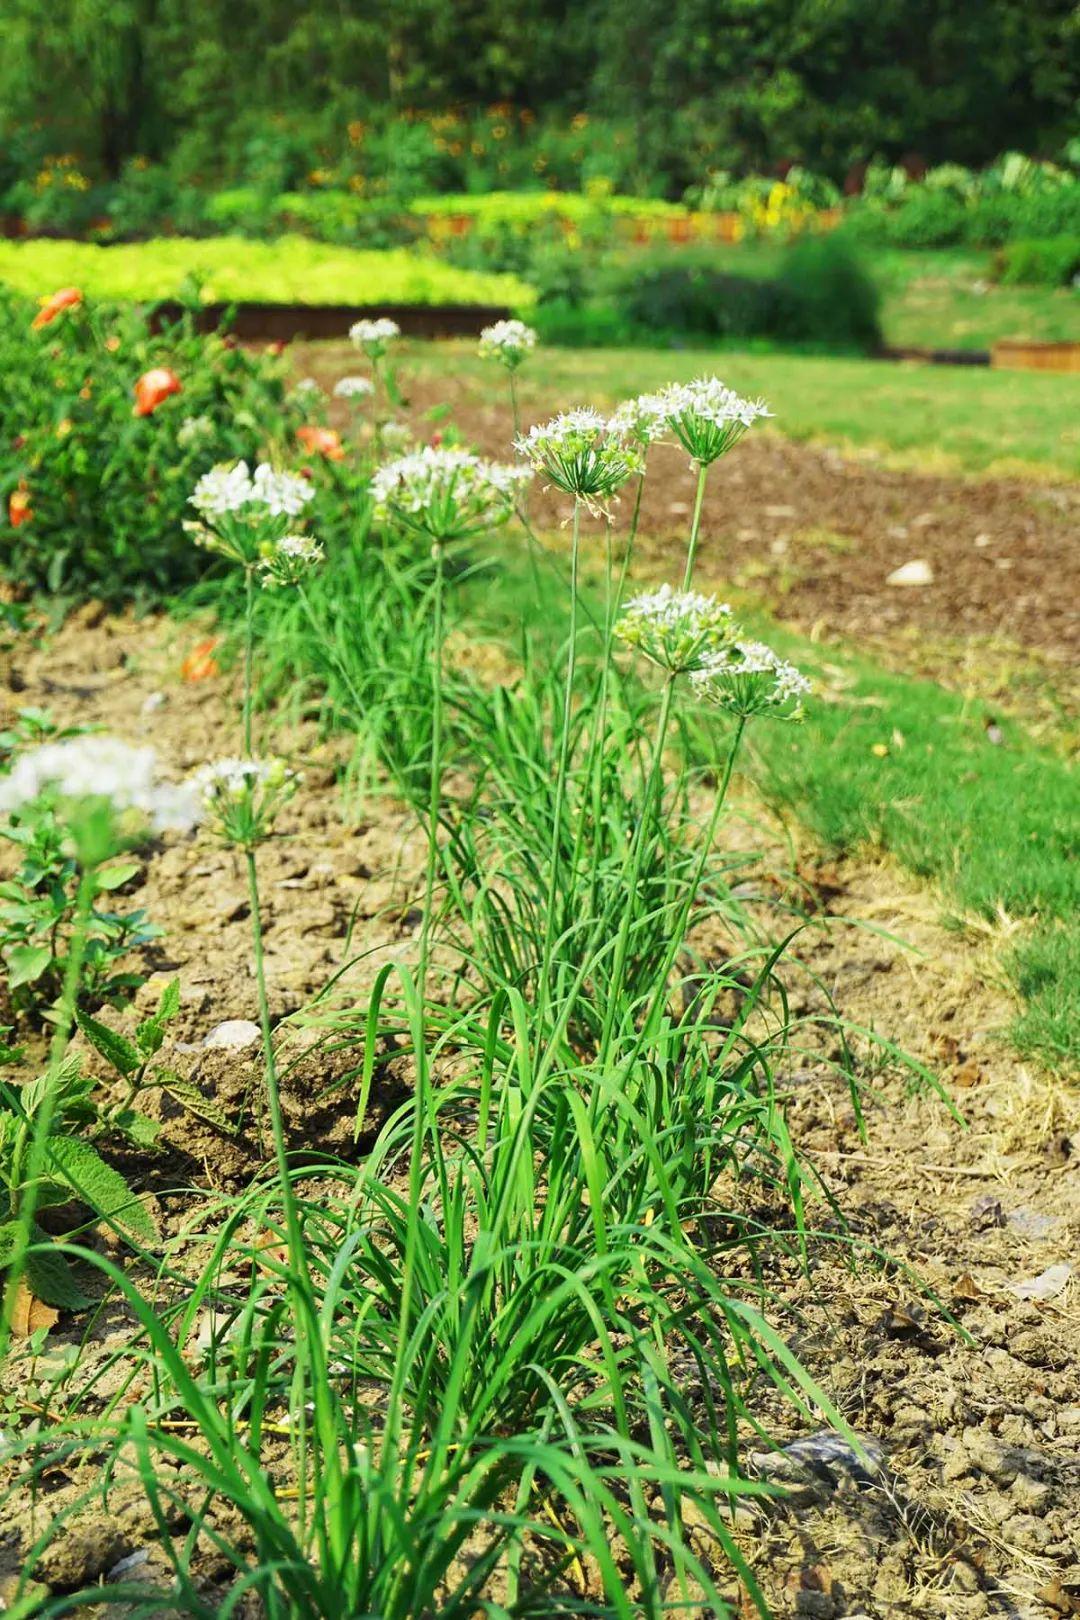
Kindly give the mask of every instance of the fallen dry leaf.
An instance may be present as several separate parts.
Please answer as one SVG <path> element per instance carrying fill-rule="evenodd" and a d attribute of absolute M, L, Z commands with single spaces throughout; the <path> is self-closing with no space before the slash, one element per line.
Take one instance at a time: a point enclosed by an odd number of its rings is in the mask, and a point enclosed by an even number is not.
<path fill-rule="evenodd" d="M 14 1338 L 25 1339 L 42 1330 L 48 1332 L 59 1321 L 59 1312 L 35 1296 L 24 1280 L 20 1280 L 14 1301 L 11 1324 L 11 1330 Z"/>

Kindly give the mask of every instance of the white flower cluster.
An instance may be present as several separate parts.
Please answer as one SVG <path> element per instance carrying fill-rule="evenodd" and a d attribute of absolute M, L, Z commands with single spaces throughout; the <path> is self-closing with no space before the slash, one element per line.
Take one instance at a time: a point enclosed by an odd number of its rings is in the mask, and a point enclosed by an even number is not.
<path fill-rule="evenodd" d="M 674 673 L 691 673 L 724 648 L 731 638 L 734 629 L 731 608 L 714 597 L 691 591 L 677 591 L 666 583 L 656 590 L 630 599 L 614 629 L 615 636 L 626 645 L 639 651 L 652 662 Z"/>
<path fill-rule="evenodd" d="M 156 754 L 151 747 L 137 747 L 107 736 L 89 734 L 43 744 L 19 756 L 9 776 L 0 779 L 0 814 L 16 813 L 48 793 L 63 801 L 106 800 L 117 813 L 135 811 L 145 815 L 156 832 L 171 828 L 188 830 L 198 818 L 198 799 L 188 786 L 167 783 L 159 779 Z"/>
<path fill-rule="evenodd" d="M 288 533 L 275 540 L 267 542 L 261 549 L 261 565 L 264 586 L 293 586 L 315 565 L 324 559 L 322 544 L 313 536 L 302 533 Z"/>
<path fill-rule="evenodd" d="M 359 375 L 350 375 L 342 378 L 335 383 L 333 390 L 334 396 L 338 398 L 353 399 L 363 398 L 372 395 L 374 391 L 374 384 L 369 378 Z"/>
<path fill-rule="evenodd" d="M 236 799 L 243 796 L 253 785 L 265 783 L 280 785 L 293 775 L 279 758 L 267 761 L 235 757 L 225 757 L 200 767 L 189 780 L 190 788 L 207 807 L 220 798 Z"/>
<path fill-rule="evenodd" d="M 695 693 L 707 702 L 745 719 L 756 714 L 771 712 L 779 718 L 798 719 L 802 714 L 802 699 L 812 690 L 809 680 L 791 664 L 783 660 L 766 644 L 755 641 L 740 641 L 711 655 L 689 676 Z"/>
<path fill-rule="evenodd" d="M 207 821 L 223 842 L 250 851 L 271 835 L 276 814 L 296 790 L 299 778 L 281 759 L 259 760 L 240 758 L 224 758 L 201 767 L 189 780 L 188 787 L 196 798 Z"/>
<path fill-rule="evenodd" d="M 583 407 L 559 414 L 546 423 L 535 425 L 515 440 L 515 449 L 528 461 L 535 471 L 547 476 L 556 487 L 591 504 L 612 495 L 629 476 L 643 468 L 643 458 L 640 446 L 628 443 L 623 428 L 591 407 Z"/>
<path fill-rule="evenodd" d="M 487 326 L 481 331 L 478 352 L 481 358 L 497 359 L 509 369 L 516 369 L 523 361 L 527 353 L 535 347 L 537 340 L 537 331 L 518 319 L 504 319 Z"/>
<path fill-rule="evenodd" d="M 262 508 L 271 516 L 298 516 L 315 495 L 312 485 L 305 479 L 276 469 L 266 463 L 259 464 L 252 476 L 246 462 L 241 460 L 233 465 L 224 464 L 215 467 L 199 479 L 189 500 L 203 518 L 208 521 L 242 512 L 245 508 Z"/>
<path fill-rule="evenodd" d="M 374 359 L 384 354 L 389 343 L 400 336 L 400 328 L 396 322 L 387 317 L 360 319 L 349 328 L 349 336 L 354 345 L 361 349 Z"/>
<path fill-rule="evenodd" d="M 207 414 L 196 416 L 188 416 L 184 418 L 177 432 L 177 443 L 182 448 L 189 448 L 212 436 L 214 432 L 214 423 Z"/>
<path fill-rule="evenodd" d="M 703 465 L 711 463 L 733 446 L 756 421 L 772 414 L 762 401 L 751 401 L 741 397 L 715 377 L 703 377 L 686 384 L 671 384 L 657 396 L 663 408 L 667 425 L 695 462 Z"/>
<path fill-rule="evenodd" d="M 485 460 L 460 449 L 426 447 L 377 468 L 371 484 L 377 518 L 396 520 L 439 543 L 466 538 L 504 523 L 512 514 L 516 491 L 528 478 L 527 470 Z"/>
<path fill-rule="evenodd" d="M 294 385 L 292 391 L 296 395 L 313 395 L 322 393 L 321 386 L 317 379 L 311 376 L 307 376 L 298 380 Z"/>
<path fill-rule="evenodd" d="M 668 413 L 663 397 L 656 394 L 642 394 L 626 401 L 616 409 L 611 419 L 612 427 L 644 447 L 661 438 L 668 427 Z"/>

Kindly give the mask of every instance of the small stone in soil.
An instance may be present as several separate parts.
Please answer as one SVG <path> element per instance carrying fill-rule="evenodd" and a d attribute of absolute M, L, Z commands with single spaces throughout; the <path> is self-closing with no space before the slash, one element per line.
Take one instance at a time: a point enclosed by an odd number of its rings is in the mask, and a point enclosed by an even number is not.
<path fill-rule="evenodd" d="M 245 1019 L 225 1020 L 216 1026 L 206 1037 L 202 1044 L 207 1049 L 219 1049 L 240 1050 L 256 1043 L 260 1038 L 260 1028 L 255 1022 Z"/>
<path fill-rule="evenodd" d="M 1037 1277 L 1010 1285 L 1010 1291 L 1020 1299 L 1045 1301 L 1054 1298 L 1064 1290 L 1068 1283 L 1072 1274 L 1072 1268 L 1069 1264 L 1062 1262 L 1047 1268 Z"/>
<path fill-rule="evenodd" d="M 1040 1239 L 1051 1235 L 1061 1223 L 1058 1218 L 1041 1213 L 1028 1206 L 1020 1206 L 1008 1212 L 1006 1218 L 1008 1226 L 1024 1237 L 1031 1239 Z"/>
<path fill-rule="evenodd" d="M 924 559 L 914 559 L 896 569 L 886 577 L 886 585 L 902 587 L 918 587 L 933 584 L 934 574 L 930 564 Z"/>

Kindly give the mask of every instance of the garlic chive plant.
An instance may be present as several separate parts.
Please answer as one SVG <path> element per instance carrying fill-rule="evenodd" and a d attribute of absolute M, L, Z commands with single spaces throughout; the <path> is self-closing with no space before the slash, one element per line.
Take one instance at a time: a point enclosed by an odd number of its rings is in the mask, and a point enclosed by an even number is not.
<path fill-rule="evenodd" d="M 520 431 L 520 417 L 516 386 L 516 374 L 528 355 L 536 346 L 537 332 L 519 319 L 505 319 L 494 323 L 481 330 L 478 353 L 481 358 L 493 360 L 503 366 L 507 374 L 515 439 Z"/>
<path fill-rule="evenodd" d="M 563 413 L 517 437 L 515 447 L 536 473 L 573 498 L 568 644 L 558 762 L 556 772 L 545 936 L 540 977 L 540 1001 L 546 999 L 555 943 L 555 899 L 560 879 L 560 848 L 570 755 L 572 706 L 577 662 L 580 522 L 582 505 L 592 512 L 604 511 L 604 503 L 612 500 L 628 479 L 645 465 L 642 447 L 630 441 L 620 427 L 594 409 L 586 407 Z M 608 550 L 608 577 L 610 594 L 610 554 Z"/>
<path fill-rule="evenodd" d="M 443 679 L 443 604 L 446 548 L 451 544 L 469 541 L 506 523 L 513 514 L 515 493 L 528 478 L 526 469 L 488 461 L 461 450 L 429 447 L 377 468 L 371 486 L 376 518 L 429 543 L 435 570 L 433 601 L 432 714 L 432 746 L 428 816 L 428 858 L 419 980 L 423 991 L 426 985 L 437 866 L 442 775 Z"/>
<path fill-rule="evenodd" d="M 358 319 L 349 329 L 349 337 L 354 346 L 366 356 L 372 367 L 372 414 L 376 449 L 383 448 L 383 437 L 385 426 L 382 399 L 387 393 L 393 401 L 395 394 L 392 374 L 385 364 L 390 347 L 401 335 L 399 324 L 387 317 Z"/>
<path fill-rule="evenodd" d="M 686 589 L 692 581 L 697 549 L 707 473 L 710 466 L 737 444 L 754 423 L 772 414 L 763 402 L 746 400 L 727 387 L 717 377 L 704 377 L 687 384 L 672 384 L 657 396 L 663 415 L 664 426 L 687 452 L 698 475 L 683 584 Z"/>
<path fill-rule="evenodd" d="M 242 566 L 245 582 L 245 608 L 243 738 L 246 754 L 252 754 L 252 731 L 255 580 L 261 570 L 271 579 L 283 573 L 290 548 L 282 549 L 288 539 L 294 564 L 298 559 L 295 523 L 313 498 L 315 488 L 305 479 L 262 463 L 251 473 L 245 460 L 216 467 L 199 479 L 189 500 L 201 519 L 186 526 L 195 543 Z M 275 573 L 274 560 L 280 560 Z"/>

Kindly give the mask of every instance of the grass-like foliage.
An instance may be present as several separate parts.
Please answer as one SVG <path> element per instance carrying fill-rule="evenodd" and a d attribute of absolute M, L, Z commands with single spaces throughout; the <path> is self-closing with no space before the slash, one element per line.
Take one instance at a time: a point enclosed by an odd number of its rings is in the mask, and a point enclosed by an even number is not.
<path fill-rule="evenodd" d="M 131 1324 L 130 1338 L 92 1372 L 45 1393 L 52 1423 L 15 1444 L 22 1491 L 60 1460 L 99 1459 L 91 1501 L 137 1482 L 158 1528 L 169 1576 L 35 1597 L 34 1572 L 60 1521 L 29 1550 L 15 1612 L 58 1616 L 89 1604 L 140 1614 L 331 1616 L 722 1616 L 763 1601 L 730 1524 L 737 1499 L 765 1492 L 742 1471 L 744 1441 L 760 1431 L 763 1382 L 805 1418 L 843 1422 L 768 1322 L 759 1280 L 768 1251 L 805 1243 L 809 1183 L 778 1102 L 778 1077 L 802 1037 L 783 996 L 784 947 L 755 928 L 733 888 L 743 861 L 721 848 L 726 795 L 746 730 L 798 718 L 806 683 L 768 648 L 745 639 L 725 606 L 693 592 L 693 567 L 709 468 L 762 412 L 709 380 L 634 407 L 632 426 L 576 411 L 519 440 L 521 453 L 567 493 L 572 527 L 570 574 L 539 556 L 533 589 L 562 599 L 545 634 L 521 634 L 504 684 L 481 681 L 451 656 L 487 567 L 480 554 L 488 531 L 527 518 L 521 472 L 441 447 L 386 461 L 380 422 L 357 453 L 370 495 L 320 540 L 319 514 L 341 506 L 271 468 L 216 474 L 197 491 L 200 536 L 242 583 L 245 671 L 239 753 L 196 777 L 204 826 L 245 866 L 264 1065 L 265 1170 L 236 1198 L 195 1199 L 182 1231 L 164 1248 L 146 1241 L 141 1267 L 124 1270 L 90 1244 L 45 1242 L 26 1216 L 18 1223 L 8 1288 L 46 1252 L 99 1279 Z M 284 763 L 256 756 L 257 694 L 287 681 L 334 726 L 355 736 L 360 788 L 388 785 L 413 808 L 427 848 L 417 959 L 382 968 L 365 1003 L 312 1010 L 355 1046 L 365 1098 L 391 1058 L 410 1069 L 411 1091 L 358 1164 L 289 1161 L 263 959 L 258 856 L 296 782 Z M 628 601 L 623 586 L 635 529 L 604 545 L 598 608 L 581 594 L 582 513 L 645 477 L 648 442 L 662 432 L 682 441 L 700 474 L 680 587 Z M 54 1116 L 62 1103 L 62 1053 L 74 1003 L 68 986 L 45 1090 Z M 701 773 L 688 772 L 680 717 L 693 714 L 713 751 Z M 31 1131 L 30 1154 L 46 1162 L 48 1121 Z M 84 797 L 62 801 L 73 829 L 90 813 Z M 357 337 L 380 364 L 386 333 Z"/>

